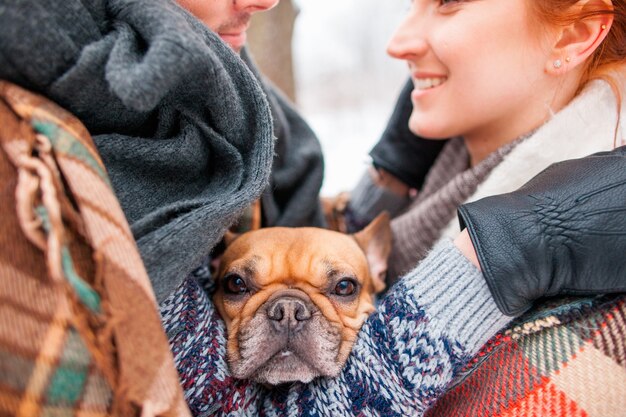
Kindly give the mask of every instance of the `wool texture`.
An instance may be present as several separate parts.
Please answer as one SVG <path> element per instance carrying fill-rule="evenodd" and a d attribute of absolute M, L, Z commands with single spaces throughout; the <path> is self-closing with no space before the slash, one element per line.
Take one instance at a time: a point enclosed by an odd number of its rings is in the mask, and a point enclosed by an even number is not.
<path fill-rule="evenodd" d="M 225 328 L 207 293 L 198 282 L 205 282 L 210 293 L 213 283 L 205 266 L 189 276 L 180 288 L 161 307 L 163 322 L 168 335 L 187 401 L 194 415 L 291 416 L 341 416 L 364 415 L 394 416 L 423 415 L 483 344 L 511 320 L 499 311 L 480 272 L 449 242 L 442 242 L 421 264 L 390 291 L 364 325 L 342 372 L 337 378 L 320 378 L 309 384 L 293 384 L 272 389 L 243 380 L 235 380 L 228 370 L 225 347 L 226 341 Z"/>
<path fill-rule="evenodd" d="M 267 185 L 273 160 L 274 141 L 269 106 L 260 85 L 242 60 L 215 34 L 174 2 L 167 0 L 97 0 L 86 2 L 78 0 L 22 1 L 0 0 L 0 77 L 46 96 L 75 115 L 89 130 L 107 169 L 114 189 L 132 230 L 158 299 L 166 298 L 221 239 L 225 231 L 253 201 L 259 198 Z"/>
<path fill-rule="evenodd" d="M 442 150 L 426 178 L 423 189 L 419 193 L 417 197 L 402 214 L 392 220 L 392 228 L 394 239 L 392 252 L 389 259 L 388 276 L 392 278 L 400 276 L 412 268 L 421 260 L 440 237 L 442 230 L 452 219 L 456 219 L 456 209 L 475 191 L 478 186 L 503 159 L 506 154 L 518 143 L 517 141 L 501 147 L 475 166 L 469 167 L 469 155 L 462 139 L 454 138 L 449 141 Z"/>
<path fill-rule="evenodd" d="M 103 416 L 153 416 L 160 415 L 185 416 L 189 414 L 157 312 L 154 294 L 131 233 L 94 145 L 85 128 L 77 119 L 47 100 L 8 83 L 0 81 L 0 260 L 0 415 L 23 416 L 78 415 Z"/>

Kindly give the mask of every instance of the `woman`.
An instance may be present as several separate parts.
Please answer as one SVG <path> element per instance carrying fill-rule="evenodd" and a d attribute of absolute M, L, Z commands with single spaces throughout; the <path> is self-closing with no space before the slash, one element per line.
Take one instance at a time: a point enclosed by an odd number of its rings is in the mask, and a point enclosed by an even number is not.
<path fill-rule="evenodd" d="M 410 13 L 389 44 L 389 54 L 408 63 L 413 84 L 408 93 L 413 104 L 408 123 L 413 134 L 432 139 L 453 138 L 446 143 L 413 201 L 404 198 L 405 211 L 393 221 L 395 243 L 390 278 L 414 267 L 438 239 L 459 233 L 456 209 L 461 203 L 513 190 L 552 162 L 582 156 L 591 151 L 608 150 L 625 143 L 624 76 L 626 69 L 626 6 L 624 1 L 606 1 L 545 0 L 502 2 L 478 1 L 429 2 L 413 0 Z M 570 302 L 538 305 L 508 330 L 513 339 L 491 341 L 480 353 L 481 360 L 466 369 L 466 375 L 431 409 L 431 415 L 496 415 L 534 410 L 548 414 L 584 412 L 608 416 L 620 409 L 615 403 L 616 393 L 608 375 L 624 375 L 623 368 L 612 366 L 624 359 L 611 349 L 623 350 L 623 335 L 585 332 L 615 315 L 623 320 L 623 304 L 598 305 L 585 298 Z M 394 191 L 402 196 L 409 193 L 402 166 L 394 167 L 389 161 L 403 161 L 408 153 L 387 135 L 373 152 L 378 171 L 361 183 L 351 202 L 351 214 L 368 214 L 368 208 L 385 206 L 385 202 L 365 198 Z M 537 241 L 539 249 L 531 259 L 542 266 L 546 252 L 569 249 L 557 233 L 546 248 Z M 532 213 L 517 202 L 508 214 L 518 213 L 518 222 L 507 219 L 510 225 L 522 224 L 531 229 L 541 223 L 525 221 Z M 494 263 L 481 258 L 481 265 L 489 281 L 489 270 L 503 260 L 520 263 L 515 253 L 505 252 Z M 437 155 L 439 149 L 421 139 L 413 138 L 422 155 Z M 532 281 L 532 266 L 526 265 L 522 275 Z M 550 211 L 550 201 L 545 201 L 542 208 L 535 207 L 533 212 Z M 502 233 L 508 226 L 503 221 L 498 228 L 491 228 L 490 232 Z M 592 392 L 599 382 L 606 388 Z M 500 268 L 500 276 L 506 276 L 506 268 Z M 587 378 L 573 378 L 574 372 Z M 367 219 L 356 217 L 357 224 Z M 560 371 L 567 363 L 569 371 Z M 584 262 L 574 261 L 583 268 Z"/>
<path fill-rule="evenodd" d="M 444 146 L 414 200 L 388 197 L 398 193 L 406 195 L 408 187 L 398 186 L 394 176 L 409 184 L 422 184 L 417 178 L 406 178 L 407 155 L 411 155 L 410 146 L 416 147 L 414 164 L 419 165 L 431 154 L 436 156 L 440 149 L 420 138 L 401 138 L 413 142 L 408 148 L 386 134 L 373 152 L 375 165 L 382 168 L 376 172 L 373 181 L 383 186 L 373 193 L 370 177 L 355 190 L 351 205 L 352 223 L 363 224 L 383 206 L 397 213 L 404 205 L 404 213 L 396 218 L 393 224 L 395 242 L 389 276 L 393 278 L 411 269 L 442 236 L 452 237 L 459 231 L 455 213 L 460 203 L 514 190 L 551 163 L 613 148 L 626 142 L 626 131 L 619 120 L 624 118 L 624 108 L 621 104 L 626 70 L 625 6 L 623 1 L 607 2 L 543 1 L 494 3 L 488 1 L 413 2 L 408 16 L 389 44 L 388 51 L 395 58 L 407 60 L 414 87 L 406 91 L 413 104 L 408 124 L 413 134 L 430 139 L 454 138 Z"/>

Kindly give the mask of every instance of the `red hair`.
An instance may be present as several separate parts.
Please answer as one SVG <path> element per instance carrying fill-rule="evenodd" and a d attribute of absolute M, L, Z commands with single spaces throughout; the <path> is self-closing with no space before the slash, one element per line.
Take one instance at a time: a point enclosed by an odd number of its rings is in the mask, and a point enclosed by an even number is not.
<path fill-rule="evenodd" d="M 617 98 L 618 110 L 618 126 L 622 97 L 618 83 L 624 81 L 615 79 L 611 74 L 617 72 L 623 74 L 626 66 L 626 0 L 612 0 L 612 5 L 601 2 L 589 6 L 579 12 L 572 12 L 572 7 L 580 0 L 528 0 L 540 23 L 557 26 L 565 26 L 583 20 L 606 15 L 613 15 L 613 22 L 606 37 L 585 63 L 585 70 L 579 84 L 578 93 L 591 79 L 603 79 L 610 84 Z M 616 127 L 616 141 L 617 139 L 617 125 Z"/>

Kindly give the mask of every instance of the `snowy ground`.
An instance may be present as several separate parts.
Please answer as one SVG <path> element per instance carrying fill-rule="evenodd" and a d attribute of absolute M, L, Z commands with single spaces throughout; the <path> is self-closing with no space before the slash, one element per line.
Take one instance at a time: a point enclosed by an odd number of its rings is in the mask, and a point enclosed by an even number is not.
<path fill-rule="evenodd" d="M 294 48 L 298 106 L 322 142 L 326 164 L 326 173 L 322 195 L 333 195 L 340 191 L 351 189 L 363 172 L 369 161 L 367 153 L 381 134 L 399 91 L 408 74 L 405 64 L 387 57 L 385 50 L 386 45 L 407 6 L 407 1 L 353 0 L 296 0 L 300 13 L 296 21 Z"/>

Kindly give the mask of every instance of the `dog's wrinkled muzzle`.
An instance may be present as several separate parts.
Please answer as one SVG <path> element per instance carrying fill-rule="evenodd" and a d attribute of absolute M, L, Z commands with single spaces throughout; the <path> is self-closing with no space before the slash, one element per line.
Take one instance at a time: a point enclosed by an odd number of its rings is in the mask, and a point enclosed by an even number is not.
<path fill-rule="evenodd" d="M 339 328 L 328 321 L 304 291 L 289 289 L 273 293 L 257 311 L 252 320 L 242 327 L 239 337 L 239 347 L 241 351 L 241 359 L 231 362 L 233 373 L 239 378 L 251 378 L 259 382 L 274 384 L 292 381 L 309 381 L 317 376 L 335 374 L 338 370 L 336 357 L 341 343 L 341 336 Z"/>

